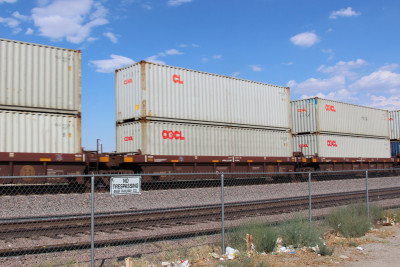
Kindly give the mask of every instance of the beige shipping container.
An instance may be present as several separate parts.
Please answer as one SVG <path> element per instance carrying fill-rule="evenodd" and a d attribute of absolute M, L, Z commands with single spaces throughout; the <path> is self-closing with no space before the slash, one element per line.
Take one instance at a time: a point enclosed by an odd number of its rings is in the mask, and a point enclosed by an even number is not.
<path fill-rule="evenodd" d="M 54 110 L 54 112 L 76 114 L 80 113 L 81 109 L 81 52 L 78 50 L 73 50 L 49 46 L 2 39 L 0 39 L 0 107 L 17 110 L 30 111 Z"/>
<path fill-rule="evenodd" d="M 390 139 L 393 140 L 400 140 L 400 110 L 396 110 L 398 111 L 390 111 L 389 114 L 389 121 L 390 135 Z"/>
<path fill-rule="evenodd" d="M 292 142 L 290 133 L 281 131 L 275 131 L 263 129 L 242 128 L 211 125 L 191 124 L 168 122 L 142 122 L 138 121 L 121 124 L 117 126 L 117 152 L 124 153 L 130 152 L 154 155 L 175 155 L 214 156 L 255 156 L 278 157 L 292 157 Z"/>
<path fill-rule="evenodd" d="M 36 153 L 81 153 L 81 121 L 79 116 L 54 114 L 48 113 L 25 112 L 0 110 L 0 152 L 13 152 Z"/>
<path fill-rule="evenodd" d="M 335 101 L 316 98 L 296 100 L 291 102 L 292 110 L 292 120 L 293 122 L 292 133 L 333 133 L 353 135 L 368 136 L 389 137 L 388 111 L 361 106 Z"/>
<path fill-rule="evenodd" d="M 293 152 L 302 152 L 304 156 L 309 157 L 313 156 L 335 158 L 390 158 L 390 142 L 388 138 L 375 138 L 356 136 L 347 136 L 328 134 L 307 134 L 303 135 L 293 136 L 293 143 L 294 145 Z"/>
<path fill-rule="evenodd" d="M 290 113 L 290 97 L 289 88 L 250 81 L 219 75 L 175 67 L 146 62 L 143 61 L 116 71 L 116 122 L 124 122 L 132 120 L 148 119 L 166 121 L 203 122 L 221 124 L 249 125 L 258 126 L 274 129 L 287 129 L 291 128 Z"/>

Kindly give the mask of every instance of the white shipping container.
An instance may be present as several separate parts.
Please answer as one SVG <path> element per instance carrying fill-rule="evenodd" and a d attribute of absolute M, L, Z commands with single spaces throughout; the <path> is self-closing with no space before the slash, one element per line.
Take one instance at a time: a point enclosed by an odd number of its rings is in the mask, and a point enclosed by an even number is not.
<path fill-rule="evenodd" d="M 22 42 L 3 39 L 0 39 L 0 105 L 22 107 L 26 108 L 26 112 L 34 109 L 46 109 L 72 111 L 71 113 L 79 113 L 81 110 L 81 51 Z"/>
<path fill-rule="evenodd" d="M 292 110 L 292 123 L 293 121 L 292 133 L 334 133 L 354 135 L 369 136 L 389 137 L 388 111 L 382 110 L 335 101 L 316 98 L 296 100 L 291 102 Z"/>
<path fill-rule="evenodd" d="M 222 126 L 195 124 L 189 124 L 169 122 L 140 122 L 138 121 L 121 124 L 117 126 L 117 152 L 123 153 L 130 152 L 155 155 L 183 155 L 206 156 L 257 156 L 280 157 L 292 157 L 292 142 L 290 133 L 281 131 L 274 131 L 262 129 L 242 128 L 235 128 Z"/>
<path fill-rule="evenodd" d="M 0 152 L 14 152 L 37 153 L 81 153 L 81 121 L 78 116 L 28 112 L 8 111 L 0 110 Z"/>
<path fill-rule="evenodd" d="M 307 134 L 303 135 L 293 136 L 294 152 L 302 152 L 304 156 L 309 157 L 317 155 L 320 157 L 341 158 L 390 158 L 390 141 L 386 138 L 375 138 L 355 136 L 346 136 L 327 134 Z"/>
<path fill-rule="evenodd" d="M 390 111 L 389 114 L 389 121 L 390 135 L 390 139 L 393 140 L 400 140 L 400 110 L 396 110 L 398 111 Z"/>
<path fill-rule="evenodd" d="M 192 70 L 146 62 L 142 61 L 133 65 L 116 71 L 116 118 L 118 122 L 134 119 L 152 119 L 176 121 L 193 121 L 212 122 L 225 124 L 251 125 L 282 129 L 287 129 L 291 128 L 290 113 L 290 97 L 289 88 L 277 86 Z"/>

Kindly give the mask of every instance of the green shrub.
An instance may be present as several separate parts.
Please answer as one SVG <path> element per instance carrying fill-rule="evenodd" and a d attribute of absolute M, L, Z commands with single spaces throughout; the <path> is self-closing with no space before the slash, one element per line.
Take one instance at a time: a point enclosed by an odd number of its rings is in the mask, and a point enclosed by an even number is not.
<path fill-rule="evenodd" d="M 246 234 L 249 234 L 253 236 L 253 242 L 255 249 L 259 252 L 265 252 L 267 253 L 273 251 L 276 245 L 276 241 L 278 236 L 275 229 L 269 225 L 258 223 L 254 223 L 243 226 L 231 231 L 227 235 L 227 244 L 232 247 L 240 251 L 244 251 L 247 249 L 246 238 Z"/>
<path fill-rule="evenodd" d="M 327 255 L 331 256 L 333 254 L 334 250 L 334 248 L 329 249 L 326 245 L 323 244 L 319 246 L 319 254 L 322 256 L 327 256 Z"/>
<path fill-rule="evenodd" d="M 368 232 L 371 227 L 373 223 L 376 223 L 378 219 L 382 217 L 383 212 L 381 208 L 373 206 L 370 207 L 370 217 L 368 218 L 367 212 L 366 205 L 362 203 L 358 203 L 345 207 L 341 207 L 337 209 L 327 216 L 327 221 L 328 225 L 341 234 L 346 237 L 360 237 L 364 235 Z"/>
<path fill-rule="evenodd" d="M 280 233 L 283 240 L 283 245 L 286 246 L 292 245 L 294 247 L 310 246 L 314 246 L 319 243 L 320 239 L 320 234 L 318 229 L 315 225 L 311 225 L 307 219 L 299 218 L 292 220 L 285 224 L 281 225 L 280 229 Z"/>

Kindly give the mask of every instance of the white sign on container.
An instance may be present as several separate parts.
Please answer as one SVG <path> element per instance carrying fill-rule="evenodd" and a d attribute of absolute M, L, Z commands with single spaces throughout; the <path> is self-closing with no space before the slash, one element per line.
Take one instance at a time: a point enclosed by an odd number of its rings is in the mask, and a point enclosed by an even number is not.
<path fill-rule="evenodd" d="M 110 193 L 112 196 L 117 195 L 140 194 L 141 194 L 141 176 L 132 176 L 130 177 L 112 177 L 110 183 Z"/>

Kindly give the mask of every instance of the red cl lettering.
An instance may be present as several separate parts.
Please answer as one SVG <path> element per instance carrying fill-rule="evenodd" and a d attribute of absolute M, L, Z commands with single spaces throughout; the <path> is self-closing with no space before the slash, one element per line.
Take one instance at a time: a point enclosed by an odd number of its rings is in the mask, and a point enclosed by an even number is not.
<path fill-rule="evenodd" d="M 327 111 L 329 111 L 336 112 L 335 107 L 332 105 L 327 105 L 329 104 L 325 105 L 326 112 Z"/>
<path fill-rule="evenodd" d="M 124 141 L 133 141 L 133 136 L 126 136 L 125 138 L 124 136 Z"/>
<path fill-rule="evenodd" d="M 302 148 L 308 148 L 308 144 L 300 144 L 299 147 Z"/>
<path fill-rule="evenodd" d="M 172 77 L 173 82 L 176 83 L 183 84 L 183 80 L 182 82 L 181 79 L 180 75 L 178 75 L 174 74 Z"/>
<path fill-rule="evenodd" d="M 335 140 L 327 140 L 327 146 L 335 147 L 339 147 L 338 146 Z"/>
<path fill-rule="evenodd" d="M 308 110 L 305 108 L 301 109 L 298 109 L 297 112 L 306 112 Z"/>
<path fill-rule="evenodd" d="M 175 131 L 169 130 L 171 131 L 164 130 L 163 129 L 162 134 L 163 139 L 169 139 L 173 140 L 171 139 L 180 140 L 185 140 L 185 137 L 183 136 L 181 131 Z"/>
<path fill-rule="evenodd" d="M 389 121 L 393 121 L 394 119 L 393 118 L 389 118 Z"/>
<path fill-rule="evenodd" d="M 131 77 L 130 79 L 124 80 L 124 84 L 127 85 L 125 84 L 133 83 L 133 81 Z"/>

